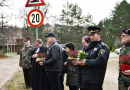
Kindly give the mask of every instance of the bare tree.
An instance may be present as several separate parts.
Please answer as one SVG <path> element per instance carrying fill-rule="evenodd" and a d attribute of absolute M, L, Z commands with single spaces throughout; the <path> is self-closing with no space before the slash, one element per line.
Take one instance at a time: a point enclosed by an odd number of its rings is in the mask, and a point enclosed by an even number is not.
<path fill-rule="evenodd" d="M 4 41 L 5 37 L 4 32 L 4 25 L 8 23 L 8 21 L 10 21 L 12 17 L 8 14 L 3 13 L 3 8 L 6 7 L 10 10 L 12 9 L 9 7 L 14 5 L 8 5 L 8 1 L 6 0 L 1 0 L 0 3 L 0 7 L 2 12 L 0 12 L 1 14 L 0 20 L 1 18 L 0 24 L 1 28 L 0 26 L 0 31 L 2 34 L 2 38 L 1 36 L 2 40 L 2 44 L 3 54 L 4 56 Z"/>

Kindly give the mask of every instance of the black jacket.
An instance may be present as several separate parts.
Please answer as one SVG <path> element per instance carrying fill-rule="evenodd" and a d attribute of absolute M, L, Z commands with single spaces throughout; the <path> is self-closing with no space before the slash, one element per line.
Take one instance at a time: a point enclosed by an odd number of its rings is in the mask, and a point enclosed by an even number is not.
<path fill-rule="evenodd" d="M 108 48 L 102 41 L 102 40 L 98 41 L 94 41 L 89 44 L 88 49 L 89 54 L 85 63 L 85 72 L 84 77 L 83 75 L 84 80 L 83 82 L 85 83 L 98 84 L 102 85 L 104 80 L 105 72 L 106 72 L 107 62 L 109 58 L 109 53 L 110 53 Z"/>
<path fill-rule="evenodd" d="M 45 66 L 42 66 L 38 63 L 40 62 L 36 62 L 36 58 L 32 58 L 31 56 L 31 64 L 34 65 L 37 63 L 38 65 L 39 66 L 43 68 L 44 70 L 45 68 Z M 43 53 L 43 52 L 47 53 L 47 47 L 46 47 L 42 45 L 40 48 L 39 52 L 37 53 Z M 35 48 L 33 52 L 32 51 L 32 56 L 34 53 L 35 55 L 38 48 Z"/>
<path fill-rule="evenodd" d="M 86 89 L 86 83 L 82 82 L 84 81 L 84 78 L 83 78 L 85 74 L 84 70 L 85 72 L 85 66 L 80 66 L 79 64 L 78 68 L 78 72 L 77 83 L 78 88 L 82 89 Z M 86 48 L 82 48 L 82 51 L 86 52 L 84 53 L 89 53 L 89 50 Z M 86 59 L 87 59 L 87 58 L 86 57 Z"/>
<path fill-rule="evenodd" d="M 45 62 L 42 63 L 46 66 L 45 67 L 46 71 L 60 71 L 61 64 L 61 60 L 60 57 L 61 59 L 60 55 L 61 57 L 60 52 L 60 48 L 57 42 L 53 42 L 49 48 L 48 47 L 47 54 Z"/>
<path fill-rule="evenodd" d="M 65 71 L 66 73 L 64 63 L 65 62 L 67 57 L 66 56 L 66 52 L 64 48 L 61 48 L 61 67 L 60 74 L 64 75 Z"/>

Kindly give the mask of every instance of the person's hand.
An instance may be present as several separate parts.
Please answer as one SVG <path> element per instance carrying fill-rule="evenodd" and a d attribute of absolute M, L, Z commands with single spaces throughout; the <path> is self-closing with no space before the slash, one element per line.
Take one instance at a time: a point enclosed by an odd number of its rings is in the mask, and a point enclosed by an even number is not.
<path fill-rule="evenodd" d="M 59 74 L 59 76 L 62 76 L 62 74 Z"/>
<path fill-rule="evenodd" d="M 128 90 L 130 90 L 130 86 L 129 85 Z"/>
<path fill-rule="evenodd" d="M 32 58 L 37 58 L 37 54 L 33 54 Z"/>
<path fill-rule="evenodd" d="M 65 67 L 67 64 L 67 62 L 64 62 Z"/>
<path fill-rule="evenodd" d="M 39 61 L 39 63 L 41 66 L 45 66 L 43 64 L 43 61 Z"/>
<path fill-rule="evenodd" d="M 80 66 L 85 66 L 86 59 L 82 59 L 79 63 Z"/>
<path fill-rule="evenodd" d="M 77 62 L 72 62 L 75 66 L 79 65 L 79 61 L 75 61 Z"/>
<path fill-rule="evenodd" d="M 122 73 L 126 75 L 130 75 L 130 70 L 126 70 L 123 72 L 122 70 Z"/>

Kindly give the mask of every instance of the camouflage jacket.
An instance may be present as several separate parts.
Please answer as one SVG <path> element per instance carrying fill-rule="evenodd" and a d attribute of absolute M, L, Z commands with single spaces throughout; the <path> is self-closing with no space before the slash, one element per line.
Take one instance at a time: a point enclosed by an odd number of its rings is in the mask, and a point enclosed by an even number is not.
<path fill-rule="evenodd" d="M 130 85 L 130 75 L 125 75 L 122 73 L 121 64 L 121 62 L 122 64 L 121 59 L 125 57 L 129 58 L 130 56 L 130 42 L 127 43 L 122 47 L 120 51 L 121 51 L 120 55 L 119 56 L 119 75 L 118 79 L 119 83 L 118 81 L 119 85 L 119 90 L 128 90 L 128 88 Z"/>
<path fill-rule="evenodd" d="M 33 52 L 34 48 L 32 45 L 30 45 L 27 47 L 24 46 L 20 52 L 20 57 L 19 66 L 20 66 L 24 69 L 30 69 L 32 65 L 31 64 L 31 60 L 30 60 L 32 52 Z"/>

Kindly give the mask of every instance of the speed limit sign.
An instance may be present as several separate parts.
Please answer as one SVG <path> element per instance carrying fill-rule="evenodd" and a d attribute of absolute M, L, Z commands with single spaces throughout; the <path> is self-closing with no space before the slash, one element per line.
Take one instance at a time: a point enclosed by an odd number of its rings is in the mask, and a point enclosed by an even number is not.
<path fill-rule="evenodd" d="M 44 18 L 43 14 L 40 10 L 36 9 L 34 9 L 30 11 L 27 17 L 28 23 L 33 27 L 39 27 L 43 22 Z"/>

